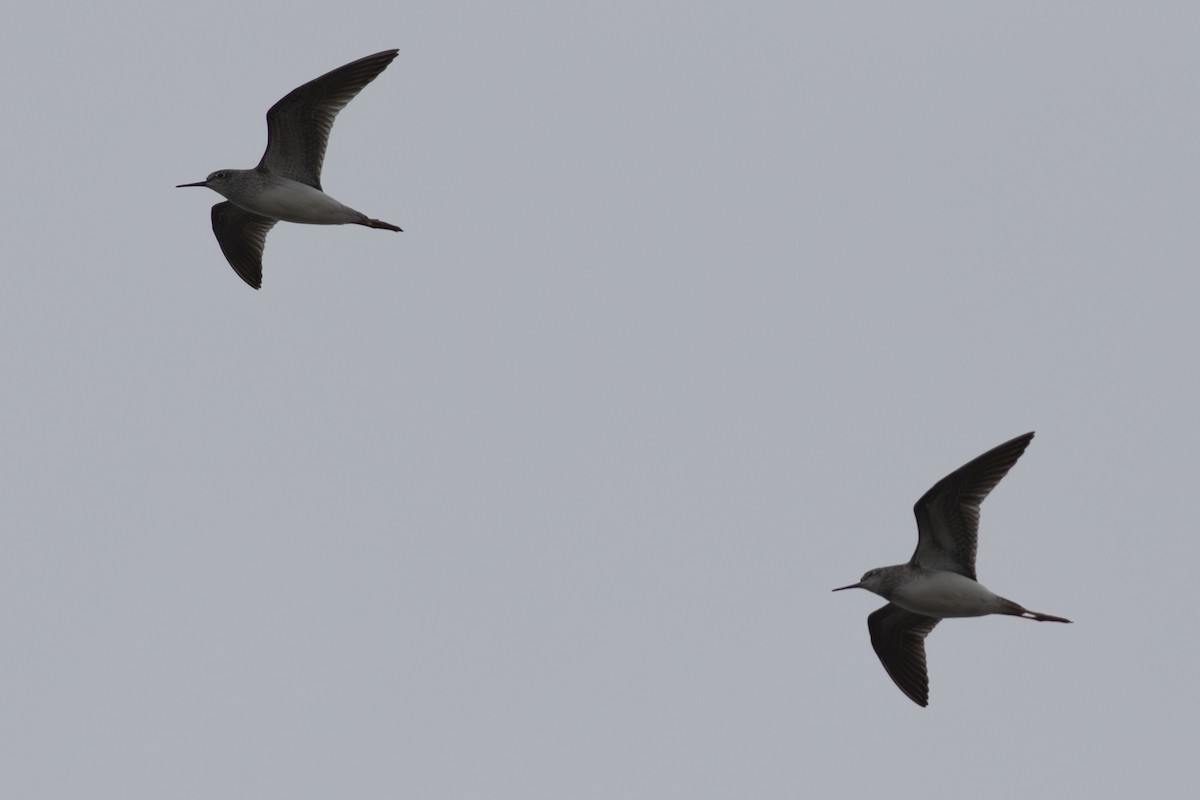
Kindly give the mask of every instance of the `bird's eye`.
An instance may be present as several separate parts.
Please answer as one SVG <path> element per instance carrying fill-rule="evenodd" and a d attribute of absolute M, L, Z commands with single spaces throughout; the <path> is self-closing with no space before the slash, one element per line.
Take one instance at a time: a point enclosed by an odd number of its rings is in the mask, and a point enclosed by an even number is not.
<path fill-rule="evenodd" d="M 221 172 L 217 172 L 214 177 L 217 179 L 224 179 L 225 177 L 225 173 Z"/>

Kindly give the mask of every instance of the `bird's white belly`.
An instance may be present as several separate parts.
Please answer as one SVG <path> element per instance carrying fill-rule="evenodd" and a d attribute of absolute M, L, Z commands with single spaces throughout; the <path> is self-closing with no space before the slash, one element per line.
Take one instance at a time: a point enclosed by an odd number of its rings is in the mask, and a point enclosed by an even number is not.
<path fill-rule="evenodd" d="M 891 602 L 913 612 L 941 618 L 979 616 L 1000 612 L 1003 608 L 1003 600 L 979 583 L 956 573 L 940 571 L 930 573 L 916 580 L 910 581 L 897 588 L 890 598 Z"/>
<path fill-rule="evenodd" d="M 328 195 L 310 186 L 294 181 L 280 181 L 255 195 L 253 206 L 249 210 L 262 215 L 289 222 L 312 224 L 344 224 L 360 220 L 361 214 L 345 206 Z"/>

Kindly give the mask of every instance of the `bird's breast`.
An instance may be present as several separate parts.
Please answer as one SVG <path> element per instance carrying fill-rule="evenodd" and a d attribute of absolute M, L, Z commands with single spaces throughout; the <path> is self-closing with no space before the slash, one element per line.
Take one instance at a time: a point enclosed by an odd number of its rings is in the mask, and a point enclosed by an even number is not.
<path fill-rule="evenodd" d="M 1000 598 L 978 582 L 959 574 L 945 571 L 928 572 L 897 587 L 890 599 L 894 603 L 912 612 L 940 618 L 980 616 L 1000 612 L 1002 603 Z"/>
<path fill-rule="evenodd" d="M 258 214 L 289 222 L 309 224 L 343 224 L 358 220 L 361 215 L 319 190 L 299 182 L 277 178 L 250 197 L 238 198 L 238 204 Z"/>

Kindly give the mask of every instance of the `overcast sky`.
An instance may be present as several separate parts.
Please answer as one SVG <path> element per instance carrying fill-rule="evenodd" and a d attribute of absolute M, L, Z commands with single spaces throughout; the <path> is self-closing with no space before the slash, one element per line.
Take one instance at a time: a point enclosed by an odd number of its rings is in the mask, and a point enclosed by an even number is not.
<path fill-rule="evenodd" d="M 1200 8 L 1190 3 L 339 2 L 116 3 L 14 6 L 0 31 L 4 95 L 3 239 L 0 556 L 0 790 L 7 798 L 117 800 L 904 798 L 1138 797 L 1194 787 L 1200 655 L 1196 641 L 1197 263 Z M 1007 617 L 946 621 L 927 639 L 932 705 L 918 709 L 891 683 L 870 648 L 865 619 L 883 601 L 864 592 L 830 593 L 873 567 L 907 561 L 916 539 L 911 504 L 949 470 L 1026 430 L 1038 431 L 1029 450 L 983 506 L 978 575 L 994 592 L 1077 624 L 1049 626 Z M 267 238 L 262 291 L 249 290 L 224 261 L 208 225 L 216 193 L 173 186 L 260 159 L 266 109 L 295 86 L 354 59 L 394 46 L 400 57 L 337 118 L 322 177 L 329 194 L 406 232 L 279 224 Z"/>

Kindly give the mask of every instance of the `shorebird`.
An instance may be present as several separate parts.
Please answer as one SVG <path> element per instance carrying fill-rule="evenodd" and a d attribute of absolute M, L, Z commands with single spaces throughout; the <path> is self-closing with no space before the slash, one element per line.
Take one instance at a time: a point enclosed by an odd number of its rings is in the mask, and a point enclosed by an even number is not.
<path fill-rule="evenodd" d="M 397 56 L 395 48 L 356 60 L 292 90 L 267 111 L 268 144 L 259 164 L 251 170 L 226 169 L 213 172 L 203 181 L 176 186 L 210 188 L 228 199 L 211 207 L 212 228 L 223 253 L 237 274 L 250 286 L 258 290 L 262 281 L 262 256 L 266 235 L 278 221 L 312 224 L 354 224 L 400 232 L 402 228 L 370 217 L 333 199 L 322 190 L 320 175 L 329 135 L 336 115 Z"/>
<path fill-rule="evenodd" d="M 943 618 L 1006 614 L 1039 621 L 1071 622 L 1065 618 L 1028 610 L 1019 604 L 995 594 L 976 581 L 975 565 L 980 505 L 1023 453 L 1035 434 L 1030 431 L 992 449 L 941 479 L 917 501 L 914 510 L 918 527 L 918 545 L 909 563 L 868 570 L 858 583 L 832 590 L 862 588 L 884 597 L 889 603 L 868 616 L 868 628 L 873 648 L 889 675 L 904 694 L 920 706 L 928 706 L 928 684 L 924 639 Z"/>

